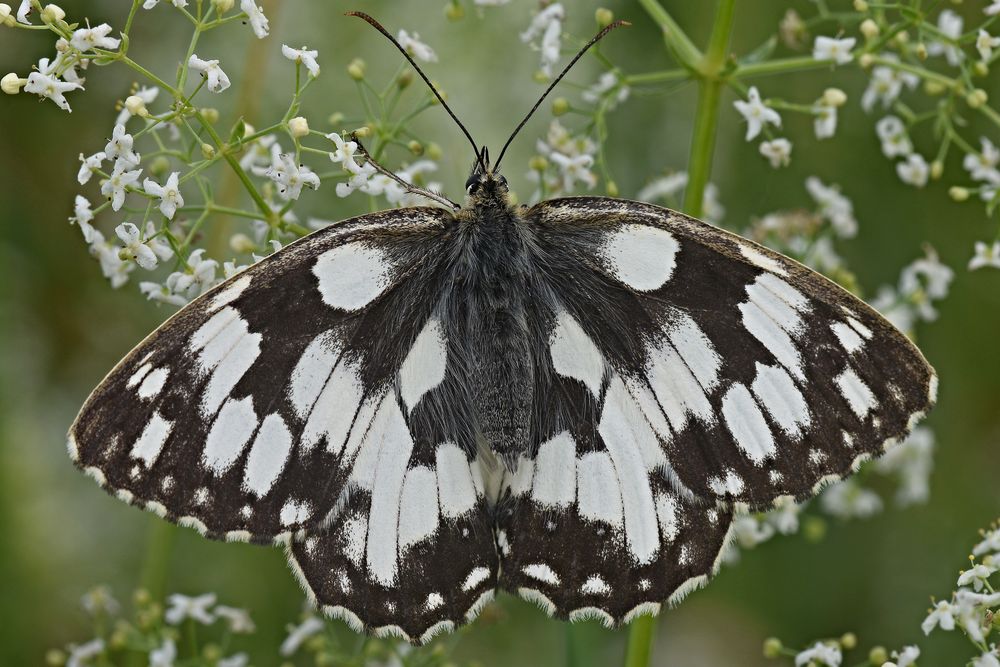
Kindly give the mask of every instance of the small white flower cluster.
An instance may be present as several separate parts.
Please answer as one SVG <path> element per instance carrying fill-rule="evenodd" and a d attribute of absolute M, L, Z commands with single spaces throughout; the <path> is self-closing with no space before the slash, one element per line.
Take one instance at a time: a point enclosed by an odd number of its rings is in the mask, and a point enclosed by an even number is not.
<path fill-rule="evenodd" d="M 389 204 L 397 207 L 423 205 L 434 202 L 417 193 L 410 191 L 394 179 L 383 173 L 379 173 L 371 163 L 358 164 L 355 157 L 358 147 L 355 141 L 345 141 L 339 133 L 331 133 L 325 136 L 335 144 L 335 150 L 329 154 L 331 161 L 341 166 L 349 180 L 337 184 L 336 191 L 339 197 L 348 197 L 357 190 L 374 197 L 384 197 Z M 408 165 L 395 173 L 399 179 L 412 185 L 421 185 L 425 174 L 434 172 L 439 168 L 433 160 L 423 159 Z M 426 189 L 438 193 L 442 188 L 441 183 L 431 182 L 425 185 Z"/>
<path fill-rule="evenodd" d="M 663 203 L 678 209 L 682 207 L 682 194 L 688 183 L 688 174 L 682 170 L 653 180 L 636 193 L 636 199 L 643 201 Z M 713 183 L 708 183 L 704 192 L 703 211 L 703 218 L 710 222 L 718 224 L 725 217 L 725 209 L 720 201 L 718 187 Z"/>
<path fill-rule="evenodd" d="M 925 256 L 914 261 L 902 270 L 897 286 L 882 285 L 871 304 L 898 328 L 905 332 L 911 332 L 918 321 L 933 321 L 938 317 L 933 302 L 946 298 L 954 274 L 953 270 L 941 262 L 935 250 L 928 245 L 925 249 Z"/>
<path fill-rule="evenodd" d="M 560 56 L 562 25 L 566 17 L 565 9 L 561 3 L 556 2 L 547 6 L 534 16 L 529 26 L 520 36 L 521 40 L 540 52 L 541 59 L 540 72 L 547 78 L 553 76 L 553 68 L 558 61 Z"/>
<path fill-rule="evenodd" d="M 537 140 L 536 149 L 539 155 L 532 163 L 537 167 L 528 173 L 528 179 L 540 186 L 532 197 L 532 201 L 556 194 L 565 194 L 573 192 L 579 182 L 589 189 L 596 187 L 598 179 L 591 169 L 594 165 L 598 145 L 587 135 L 575 135 L 561 124 L 558 119 L 552 119 L 545 138 Z"/>
<path fill-rule="evenodd" d="M 746 141 L 753 141 L 765 128 L 769 124 L 781 128 L 781 118 L 778 112 L 768 106 L 761 100 L 759 90 L 755 87 L 750 87 L 747 100 L 738 100 L 733 104 L 737 110 L 747 122 Z M 760 144 L 759 149 L 761 155 L 767 158 L 772 167 L 776 169 L 790 164 L 792 143 L 786 138 L 767 139 Z"/>
<path fill-rule="evenodd" d="M 630 88 L 623 80 L 619 73 L 614 71 L 609 71 L 602 74 L 596 83 L 583 91 L 581 96 L 584 101 L 594 104 L 604 101 L 606 110 L 612 110 L 619 104 L 627 100 L 630 94 Z"/>

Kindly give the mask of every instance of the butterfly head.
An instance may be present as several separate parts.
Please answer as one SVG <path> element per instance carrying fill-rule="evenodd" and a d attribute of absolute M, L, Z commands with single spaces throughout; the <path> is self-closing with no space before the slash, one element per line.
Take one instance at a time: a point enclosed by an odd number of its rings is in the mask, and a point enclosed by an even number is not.
<path fill-rule="evenodd" d="M 474 163 L 469 177 L 466 182 L 466 192 L 471 206 L 506 206 L 508 202 L 508 194 L 509 190 L 506 178 L 491 168 L 488 150 L 484 147 L 478 155 Z"/>

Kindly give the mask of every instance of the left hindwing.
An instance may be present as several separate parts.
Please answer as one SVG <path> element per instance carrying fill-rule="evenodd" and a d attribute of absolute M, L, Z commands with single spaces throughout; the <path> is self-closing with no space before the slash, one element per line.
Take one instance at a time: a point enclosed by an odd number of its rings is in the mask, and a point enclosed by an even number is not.
<path fill-rule="evenodd" d="M 821 275 L 781 255 L 712 226 L 661 207 L 625 200 L 583 197 L 545 201 L 524 213 L 537 230 L 539 266 L 577 329 L 555 329 L 548 342 L 556 371 L 567 378 L 598 385 L 617 375 L 624 385 L 629 402 L 655 432 L 666 457 L 665 469 L 683 494 L 764 508 L 781 496 L 808 497 L 826 480 L 841 477 L 901 439 L 934 403 L 937 381 L 933 371 L 912 343 L 868 305 Z"/>

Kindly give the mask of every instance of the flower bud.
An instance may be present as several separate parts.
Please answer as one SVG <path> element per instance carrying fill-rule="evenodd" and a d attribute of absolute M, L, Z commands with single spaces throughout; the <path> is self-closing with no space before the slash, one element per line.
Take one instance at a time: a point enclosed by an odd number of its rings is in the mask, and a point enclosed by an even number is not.
<path fill-rule="evenodd" d="M 140 607 L 144 607 L 152 602 L 152 595 L 146 588 L 137 588 L 133 594 L 133 601 L 136 606 Z"/>
<path fill-rule="evenodd" d="M 397 80 L 397 85 L 401 90 L 407 88 L 413 82 L 414 74 L 412 70 L 407 68 L 402 72 L 401 72 Z"/>
<path fill-rule="evenodd" d="M 69 42 L 65 38 L 61 38 L 57 40 L 55 46 L 56 50 L 61 53 L 67 53 L 71 48 Z"/>
<path fill-rule="evenodd" d="M 881 667 L 888 659 L 888 652 L 883 646 L 875 646 L 870 650 L 868 660 L 871 665 Z"/>
<path fill-rule="evenodd" d="M 946 92 L 946 86 L 941 82 L 933 80 L 927 80 L 924 84 L 924 92 L 930 96 L 937 96 Z"/>
<path fill-rule="evenodd" d="M 371 136 L 372 132 L 371 128 L 367 126 L 361 126 L 352 132 L 358 137 L 363 139 Z"/>
<path fill-rule="evenodd" d="M 973 71 L 974 75 L 981 77 L 986 77 L 989 73 L 989 67 L 986 62 L 981 61 L 977 61 L 973 66 Z"/>
<path fill-rule="evenodd" d="M 155 176 L 161 176 L 167 173 L 170 168 L 170 159 L 162 155 L 156 157 L 150 164 L 149 169 L 151 174 Z"/>
<path fill-rule="evenodd" d="M 362 81 L 365 77 L 365 62 L 359 58 L 355 58 L 348 64 L 347 71 L 351 78 L 357 81 Z"/>
<path fill-rule="evenodd" d="M 854 0 L 853 6 L 856 11 L 863 13 L 868 11 L 869 7 L 868 3 L 864 0 Z"/>
<path fill-rule="evenodd" d="M 215 124 L 219 119 L 219 113 L 217 109 L 213 108 L 202 108 L 200 112 L 202 116 L 207 122 L 211 124 Z"/>
<path fill-rule="evenodd" d="M 862 53 L 858 60 L 860 66 L 864 69 L 869 69 L 874 63 L 874 56 L 869 53 Z"/>
<path fill-rule="evenodd" d="M 422 143 L 416 140 L 411 140 L 407 145 L 408 150 L 414 155 L 418 156 L 422 155 L 424 151 L 424 147 Z"/>
<path fill-rule="evenodd" d="M 610 180 L 606 182 L 606 192 L 608 196 L 613 197 L 618 197 L 620 193 L 617 185 L 615 181 L 610 181 Z"/>
<path fill-rule="evenodd" d="M 959 186 L 952 186 L 948 192 L 950 197 L 957 202 L 963 202 L 969 199 L 970 193 L 967 188 Z"/>
<path fill-rule="evenodd" d="M 614 13 L 609 8 L 600 7 L 595 12 L 595 19 L 598 25 L 602 28 L 606 27 L 614 21 Z"/>
<path fill-rule="evenodd" d="M 541 70 L 534 71 L 533 79 L 536 83 L 543 84 L 548 82 L 551 78 L 545 72 Z"/>
<path fill-rule="evenodd" d="M 443 156 L 443 152 L 441 148 L 438 144 L 431 142 L 426 148 L 425 152 L 428 157 L 433 160 L 440 160 Z"/>
<path fill-rule="evenodd" d="M 211 145 L 207 143 L 202 143 L 200 148 L 202 156 L 206 159 L 210 159 L 214 157 L 216 153 L 215 148 Z"/>
<path fill-rule="evenodd" d="M 229 245 L 232 250 L 239 254 L 248 254 L 255 251 L 257 246 L 249 236 L 243 233 L 236 233 L 230 238 Z"/>
<path fill-rule="evenodd" d="M 17 23 L 13 15 L 10 5 L 5 3 L 0 3 L 0 25 L 4 25 L 12 27 Z"/>
<path fill-rule="evenodd" d="M 299 116 L 301 117 L 296 117 L 289 120 L 288 125 L 289 130 L 293 137 L 300 138 L 308 135 L 310 131 L 307 118 Z"/>
<path fill-rule="evenodd" d="M 976 109 L 981 107 L 987 103 L 988 99 L 988 95 L 985 90 L 977 88 L 968 93 L 966 97 L 966 102 L 971 108 Z"/>
<path fill-rule="evenodd" d="M 910 36 L 908 32 L 904 30 L 897 33 L 893 38 L 896 44 L 900 46 L 905 45 L 909 40 Z"/>
<path fill-rule="evenodd" d="M 944 167 L 942 160 L 934 160 L 930 166 L 929 175 L 932 180 L 936 180 L 940 179 L 943 173 Z"/>
<path fill-rule="evenodd" d="M 215 9 L 217 14 L 221 16 L 230 11 L 234 6 L 236 0 L 212 0 L 212 4 Z"/>
<path fill-rule="evenodd" d="M 841 647 L 845 650 L 851 650 L 856 648 L 858 640 L 857 641 L 857 636 L 853 633 L 848 632 L 841 636 L 839 643 Z"/>
<path fill-rule="evenodd" d="M 54 23 L 63 20 L 65 17 L 65 11 L 57 5 L 53 4 L 47 4 L 42 10 L 40 17 L 44 23 Z"/>
<path fill-rule="evenodd" d="M 827 88 L 823 94 L 820 101 L 822 105 L 833 107 L 839 107 L 844 105 L 847 101 L 847 95 L 843 90 L 836 88 Z"/>
<path fill-rule="evenodd" d="M 67 660 L 67 656 L 63 651 L 56 649 L 51 649 L 45 653 L 45 664 L 51 667 L 60 667 L 66 664 Z M 0 12 L 2 12 L 2 6 L 0 6 Z"/>
<path fill-rule="evenodd" d="M 15 73 L 9 73 L 0 80 L 0 88 L 5 93 L 11 95 L 18 94 L 23 86 L 27 84 L 27 79 L 22 79 Z"/>
<path fill-rule="evenodd" d="M 926 60 L 929 54 L 926 45 L 922 42 L 918 43 L 915 49 L 915 53 L 920 60 Z"/>
<path fill-rule="evenodd" d="M 218 644 L 212 643 L 207 643 L 202 650 L 202 657 L 211 664 L 218 662 L 223 656 L 221 648 Z"/>
<path fill-rule="evenodd" d="M 773 659 L 780 657 L 784 647 L 780 639 L 773 637 L 768 637 L 763 644 L 763 654 L 765 658 Z"/>
<path fill-rule="evenodd" d="M 344 118 L 344 114 L 338 111 L 333 113 L 328 116 L 327 121 L 329 125 L 334 126 L 340 126 L 342 123 Z"/>
<path fill-rule="evenodd" d="M 825 536 L 827 528 L 826 521 L 822 518 L 817 516 L 808 517 L 803 524 L 802 534 L 809 543 L 817 543 L 822 541 Z"/>
<path fill-rule="evenodd" d="M 567 99 L 563 97 L 557 97 L 552 104 L 552 113 L 556 116 L 560 116 L 566 113 L 570 110 L 570 105 Z"/>
<path fill-rule="evenodd" d="M 457 21 L 464 18 L 465 12 L 464 8 L 459 2 L 449 2 L 444 9 L 444 13 L 446 18 L 451 21 Z"/>
<path fill-rule="evenodd" d="M 145 117 L 149 115 L 145 102 L 140 96 L 133 95 L 126 98 L 124 105 L 128 112 L 134 116 Z"/>
<path fill-rule="evenodd" d="M 531 170 L 540 172 L 545 170 L 548 166 L 548 161 L 544 156 L 538 155 L 534 155 L 529 161 L 529 167 Z"/>
<path fill-rule="evenodd" d="M 878 36 L 880 31 L 878 26 L 874 20 L 870 19 L 867 19 L 860 24 L 860 32 L 866 39 L 871 40 Z"/>

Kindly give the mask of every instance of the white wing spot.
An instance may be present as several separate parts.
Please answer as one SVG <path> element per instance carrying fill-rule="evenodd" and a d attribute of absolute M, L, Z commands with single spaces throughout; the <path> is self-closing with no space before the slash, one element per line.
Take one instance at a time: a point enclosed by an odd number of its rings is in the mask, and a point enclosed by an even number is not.
<path fill-rule="evenodd" d="M 874 395 L 866 384 L 852 369 L 849 368 L 835 378 L 835 382 L 854 413 L 862 419 L 878 405 Z"/>
<path fill-rule="evenodd" d="M 670 279 L 676 266 L 676 256 L 679 250 L 679 244 L 672 234 L 664 230 L 651 226 L 635 224 L 625 224 L 606 236 L 601 251 L 601 256 L 607 268 L 615 277 L 628 286 L 638 291 L 652 291 L 660 288 Z"/>
<path fill-rule="evenodd" d="M 169 368 L 158 368 L 148 373 L 139 386 L 137 393 L 141 399 L 150 399 L 156 397 L 162 390 L 170 374 Z"/>
<path fill-rule="evenodd" d="M 251 447 L 245 469 L 244 486 L 258 497 L 262 497 L 268 493 L 283 471 L 293 446 L 293 438 L 281 415 L 271 414 L 264 419 Z"/>
<path fill-rule="evenodd" d="M 727 470 L 725 478 L 717 476 L 710 478 L 708 482 L 709 486 L 716 495 L 723 496 L 728 495 L 737 496 L 741 494 L 744 489 L 744 483 L 741 477 L 732 470 Z"/>
<path fill-rule="evenodd" d="M 779 366 L 769 366 L 756 363 L 756 376 L 752 384 L 753 393 L 775 422 L 785 433 L 794 438 L 798 438 L 811 421 L 808 406 L 804 397 L 786 371 Z"/>
<path fill-rule="evenodd" d="M 215 295 L 208 304 L 207 312 L 212 312 L 234 301 L 250 286 L 252 278 L 249 274 L 245 274 Z"/>
<path fill-rule="evenodd" d="M 722 364 L 722 359 L 711 342 L 695 321 L 685 313 L 678 312 L 671 315 L 672 321 L 667 330 L 668 337 L 680 356 L 706 392 L 711 390 L 716 386 Z"/>
<path fill-rule="evenodd" d="M 655 499 L 657 514 L 663 541 L 668 543 L 676 539 L 679 529 L 679 524 L 677 514 L 677 503 L 672 495 L 665 493 L 658 493 Z"/>
<path fill-rule="evenodd" d="M 436 471 L 424 466 L 416 466 L 407 471 L 401 494 L 399 521 L 399 551 L 401 555 L 411 546 L 434 534 L 439 524 L 439 507 Z"/>
<path fill-rule="evenodd" d="M 152 365 L 148 363 L 144 363 L 130 376 L 126 383 L 126 387 L 130 389 L 134 388 L 145 376 L 152 368 Z"/>
<path fill-rule="evenodd" d="M 344 545 L 343 552 L 354 565 L 359 567 L 364 560 L 366 540 L 368 528 L 368 522 L 366 517 L 362 516 L 355 516 L 345 521 L 343 529 L 344 541 Z"/>
<path fill-rule="evenodd" d="M 480 566 L 472 569 L 466 578 L 462 585 L 462 591 L 467 592 L 472 591 L 480 585 L 490 577 L 490 569 Z"/>
<path fill-rule="evenodd" d="M 389 273 L 390 267 L 387 256 L 380 250 L 365 245 L 361 242 L 351 242 L 329 250 L 319 256 L 312 270 L 318 281 L 319 289 L 323 302 L 334 308 L 350 311 L 360 310 L 381 295 L 389 285 Z"/>
<path fill-rule="evenodd" d="M 754 265 L 782 276 L 788 276 L 787 271 L 783 268 L 779 262 L 753 247 L 744 243 L 737 243 L 742 255 Z"/>
<path fill-rule="evenodd" d="M 410 413 L 422 397 L 441 383 L 445 377 L 447 358 L 445 335 L 440 320 L 431 318 L 416 338 L 399 371 L 400 395 Z"/>
<path fill-rule="evenodd" d="M 575 319 L 564 310 L 557 315 L 555 326 L 549 341 L 551 355 L 554 368 L 560 375 L 578 380 L 586 386 L 595 397 L 599 397 L 605 366 L 603 357 L 595 344 Z"/>
<path fill-rule="evenodd" d="M 280 520 L 283 526 L 290 526 L 303 523 L 308 519 L 311 513 L 312 509 L 311 503 L 306 500 L 301 500 L 289 499 L 283 506 L 280 512 Z"/>
<path fill-rule="evenodd" d="M 339 358 L 341 352 L 335 330 L 330 330 L 316 336 L 306 347 L 292 372 L 289 387 L 289 397 L 293 407 L 300 418 L 306 418 L 312 410 Z"/>
<path fill-rule="evenodd" d="M 583 594 L 592 595 L 607 595 L 611 591 L 610 587 L 600 575 L 592 575 L 585 581 L 580 590 Z"/>
<path fill-rule="evenodd" d="M 540 445 L 535 461 L 535 472 L 531 495 L 534 501 L 546 507 L 565 507 L 573 503 L 576 496 L 575 442 L 568 431 L 563 431 Z"/>
<path fill-rule="evenodd" d="M 859 321 L 853 317 L 848 317 L 847 320 L 848 324 L 859 334 L 865 339 L 871 339 L 873 335 L 873 332 Z"/>
<path fill-rule="evenodd" d="M 131 456 L 142 460 L 147 469 L 152 466 L 158 457 L 172 430 L 173 422 L 162 417 L 159 412 L 154 412 L 131 449 Z"/>
<path fill-rule="evenodd" d="M 760 409 L 750 392 L 744 385 L 737 383 L 732 386 L 723 398 L 722 405 L 723 417 L 736 445 L 757 465 L 774 456 L 776 449 L 774 438 Z"/>
<path fill-rule="evenodd" d="M 202 455 L 206 467 L 217 475 L 223 475 L 240 456 L 257 427 L 258 423 L 251 396 L 238 400 L 229 399 L 223 406 L 213 424 L 206 439 L 205 448 Z"/>
<path fill-rule="evenodd" d="M 432 592 L 428 596 L 424 606 L 427 611 L 432 611 L 440 607 L 444 604 L 444 600 L 440 593 Z"/>
<path fill-rule="evenodd" d="M 438 482 L 438 490 L 441 512 L 446 518 L 457 518 L 472 510 L 476 502 L 475 488 L 468 459 L 464 451 L 454 443 L 446 442 L 438 446 L 435 453 Z"/>
<path fill-rule="evenodd" d="M 619 528 L 623 521 L 623 512 L 620 485 L 612 460 L 607 452 L 590 452 L 580 457 L 577 461 L 578 511 L 583 518 L 596 521 L 602 521 Z"/>
<path fill-rule="evenodd" d="M 367 554 L 368 570 L 376 581 L 385 586 L 395 585 L 397 580 L 400 501 L 408 464 L 414 443 L 408 427 L 396 402 L 392 401 L 375 472 L 371 495 L 370 516 L 377 519 L 369 523 L 367 542 Z"/>
<path fill-rule="evenodd" d="M 527 565 L 523 567 L 523 571 L 526 575 L 544 583 L 556 586 L 560 584 L 560 579 L 549 565 L 541 563 Z"/>
<path fill-rule="evenodd" d="M 830 327 L 832 331 L 837 338 L 841 345 L 848 354 L 852 354 L 861 349 L 864 345 L 864 339 L 859 335 L 855 329 L 848 324 L 841 322 L 834 322 Z"/>

